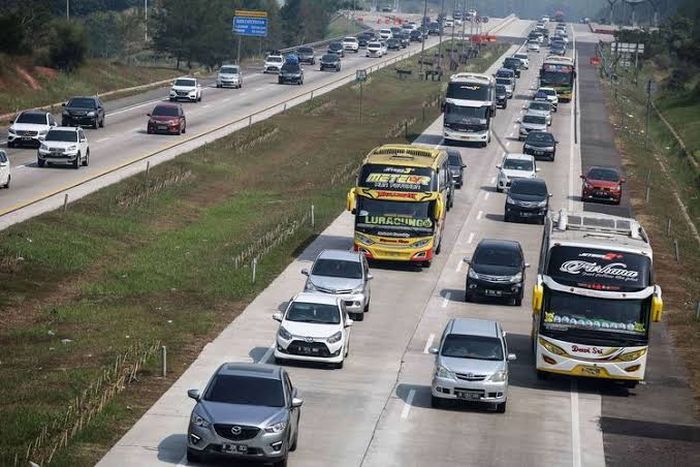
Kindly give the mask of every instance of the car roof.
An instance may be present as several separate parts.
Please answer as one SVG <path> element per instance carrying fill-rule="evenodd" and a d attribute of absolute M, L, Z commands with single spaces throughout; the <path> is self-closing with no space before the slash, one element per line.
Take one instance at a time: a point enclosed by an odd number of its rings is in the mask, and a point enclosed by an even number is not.
<path fill-rule="evenodd" d="M 475 336 L 492 337 L 500 338 L 498 330 L 500 327 L 497 322 L 493 320 L 470 318 L 455 318 L 450 321 L 449 328 L 449 333 L 454 334 Z"/>
<path fill-rule="evenodd" d="M 62 126 L 55 126 L 57 127 L 53 127 L 48 131 L 60 130 L 64 131 L 68 131 L 77 132 L 79 128 L 78 127 Z"/>
<path fill-rule="evenodd" d="M 612 166 L 605 166 L 595 165 L 588 168 L 587 173 L 594 169 L 599 169 L 612 170 L 618 173 L 619 174 L 620 173 L 620 169 L 616 167 Z"/>
<path fill-rule="evenodd" d="M 361 262 L 360 257 L 361 253 L 354 251 L 349 250 L 331 249 L 326 249 L 321 252 L 316 259 L 324 259 L 339 260 L 357 262 Z"/>
<path fill-rule="evenodd" d="M 515 251 L 521 251 L 521 248 L 519 242 L 513 240 L 491 239 L 486 238 L 481 240 L 476 247 L 477 251 L 480 248 L 497 248 L 510 250 Z"/>
<path fill-rule="evenodd" d="M 95 96 L 72 96 L 67 100 L 69 101 L 75 99 L 90 99 L 95 100 L 99 97 Z"/>
<path fill-rule="evenodd" d="M 217 375 L 245 376 L 257 378 L 263 378 L 268 379 L 281 380 L 282 370 L 279 366 L 267 364 L 239 362 L 228 362 L 221 365 L 217 371 Z"/>
<path fill-rule="evenodd" d="M 507 153 L 504 159 L 523 160 L 530 160 L 534 161 L 534 156 L 528 154 L 516 153 Z"/>
<path fill-rule="evenodd" d="M 46 116 L 49 112 L 36 109 L 32 110 L 28 110 L 19 112 L 18 115 L 34 114 Z"/>
<path fill-rule="evenodd" d="M 176 79 L 176 80 L 183 79 L 197 80 L 195 79 L 197 78 L 190 76 L 181 76 L 177 78 Z"/>
<path fill-rule="evenodd" d="M 294 296 L 291 301 L 295 302 L 299 302 L 331 305 L 338 306 L 338 297 L 334 295 L 310 292 L 301 292 Z"/>
<path fill-rule="evenodd" d="M 546 183 L 544 179 L 537 177 L 530 178 L 517 178 L 512 180 L 511 185 L 511 190 L 514 185 L 537 185 L 546 187 Z"/>
<path fill-rule="evenodd" d="M 156 104 L 155 108 L 178 108 L 182 106 L 178 103 L 161 102 L 161 103 Z"/>

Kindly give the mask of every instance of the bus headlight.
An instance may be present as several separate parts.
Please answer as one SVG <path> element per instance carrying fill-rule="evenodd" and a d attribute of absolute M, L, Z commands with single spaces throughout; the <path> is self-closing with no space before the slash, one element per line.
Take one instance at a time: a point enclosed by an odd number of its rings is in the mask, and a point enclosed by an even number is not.
<path fill-rule="evenodd" d="M 364 235 L 357 233 L 355 235 L 356 240 L 366 245 L 371 245 L 375 243 L 372 239 Z"/>
<path fill-rule="evenodd" d="M 646 348 L 630 352 L 623 354 L 622 354 L 615 359 L 615 361 L 628 362 L 636 360 L 643 356 L 647 352 Z"/>
<path fill-rule="evenodd" d="M 567 355 L 566 351 L 563 349 L 541 338 L 540 337 L 539 342 L 545 349 L 551 353 L 558 355 L 563 356 Z"/>
<path fill-rule="evenodd" d="M 427 246 L 431 241 L 432 240 L 428 238 L 428 239 L 419 240 L 411 245 L 415 248 L 421 248 Z"/>

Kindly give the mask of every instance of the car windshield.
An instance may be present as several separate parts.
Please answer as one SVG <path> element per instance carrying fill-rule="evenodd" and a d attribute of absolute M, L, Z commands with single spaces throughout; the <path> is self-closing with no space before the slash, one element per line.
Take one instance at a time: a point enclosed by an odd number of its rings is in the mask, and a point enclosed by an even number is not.
<path fill-rule="evenodd" d="M 512 86 L 512 82 L 510 78 L 506 78 L 498 77 L 500 78 L 496 78 L 496 83 L 505 86 Z"/>
<path fill-rule="evenodd" d="M 547 95 L 548 96 L 556 96 L 556 91 L 553 89 L 549 89 L 541 88 L 537 91 L 540 93 L 543 93 Z"/>
<path fill-rule="evenodd" d="M 496 266 L 515 267 L 521 266 L 521 260 L 518 252 L 515 247 L 489 246 L 480 245 L 477 249 L 472 260 L 472 264 Z"/>
<path fill-rule="evenodd" d="M 353 37 L 343 38 L 343 42 L 349 43 L 353 43 L 357 42 L 357 39 Z"/>
<path fill-rule="evenodd" d="M 351 261 L 332 259 L 317 259 L 314 264 L 311 275 L 343 278 L 362 279 L 362 268 L 361 263 L 355 261 Z"/>
<path fill-rule="evenodd" d="M 335 305 L 313 303 L 293 302 L 287 312 L 284 320 L 298 322 L 324 324 L 340 324 L 340 309 Z"/>
<path fill-rule="evenodd" d="M 95 100 L 91 98 L 73 98 L 68 101 L 67 107 L 92 109 L 96 108 Z"/>
<path fill-rule="evenodd" d="M 174 84 L 175 86 L 190 87 L 195 87 L 196 83 L 196 81 L 192 79 L 177 79 Z"/>
<path fill-rule="evenodd" d="M 282 71 L 287 72 L 295 73 L 300 71 L 300 66 L 296 63 L 290 62 L 286 62 L 282 67 Z"/>
<path fill-rule="evenodd" d="M 546 185 L 543 183 L 537 183 L 529 181 L 523 180 L 515 180 L 511 186 L 509 190 L 509 194 L 517 194 L 537 196 L 543 197 L 547 196 L 548 192 Z"/>
<path fill-rule="evenodd" d="M 503 164 L 503 169 L 514 170 L 529 171 L 533 171 L 533 162 L 528 159 L 517 159 L 507 158 Z"/>
<path fill-rule="evenodd" d="M 220 73 L 227 74 L 238 74 L 239 70 L 237 66 L 224 66 L 220 68 Z"/>
<path fill-rule="evenodd" d="M 378 42 L 372 42 L 368 44 L 368 48 L 380 48 L 381 46 L 382 45 Z"/>
<path fill-rule="evenodd" d="M 549 145 L 554 145 L 554 138 L 552 134 L 544 132 L 532 132 L 528 134 L 526 140 L 526 144 Z"/>
<path fill-rule="evenodd" d="M 543 111 L 549 111 L 551 110 L 550 105 L 548 102 L 532 102 L 528 105 L 530 110 Z"/>
<path fill-rule="evenodd" d="M 619 181 L 619 175 L 616 170 L 612 169 L 604 168 L 594 168 L 589 171 L 587 178 L 594 180 L 598 180 L 615 182 Z"/>
<path fill-rule="evenodd" d="M 475 336 L 456 334 L 449 334 L 446 337 L 441 350 L 441 355 L 446 357 L 496 361 L 503 360 L 503 348 L 500 340 L 494 337 L 480 336 Z"/>
<path fill-rule="evenodd" d="M 78 138 L 77 137 L 77 132 L 68 130 L 52 130 L 47 133 L 45 140 L 47 141 L 66 142 L 77 142 Z"/>
<path fill-rule="evenodd" d="M 342 44 L 340 43 L 332 43 L 329 45 L 329 49 L 334 50 L 342 49 Z"/>
<path fill-rule="evenodd" d="M 444 118 L 447 123 L 457 123 L 466 122 L 472 119 L 477 119 L 482 120 L 486 119 L 488 111 L 488 107 L 465 107 L 456 105 L 448 102 L 445 107 L 445 114 Z"/>
<path fill-rule="evenodd" d="M 152 116 L 178 116 L 178 109 L 177 107 L 165 106 L 158 106 L 152 111 Z"/>
<path fill-rule="evenodd" d="M 537 115 L 525 115 L 523 119 L 524 124 L 525 123 L 535 124 L 539 124 L 543 125 L 546 124 L 546 117 Z"/>
<path fill-rule="evenodd" d="M 276 379 L 234 375 L 223 375 L 221 374 L 216 376 L 204 395 L 203 400 L 213 402 L 233 404 L 274 407 L 284 407 L 285 401 L 283 389 L 281 381 Z"/>
<path fill-rule="evenodd" d="M 515 57 L 522 60 L 527 60 L 528 58 L 529 57 L 525 54 L 517 54 L 513 56 Z"/>
<path fill-rule="evenodd" d="M 16 123 L 31 124 L 35 124 L 46 125 L 47 121 L 46 114 L 42 113 L 32 113 L 26 112 L 28 113 L 23 113 L 19 115 L 15 122 Z"/>
<path fill-rule="evenodd" d="M 506 89 L 505 85 L 501 84 L 497 84 L 496 87 L 496 92 L 498 95 L 502 95 L 506 93 Z"/>
<path fill-rule="evenodd" d="M 339 57 L 337 55 L 333 54 L 324 54 L 321 59 L 322 61 L 326 61 L 333 62 L 338 61 Z"/>
<path fill-rule="evenodd" d="M 449 165 L 454 166 L 461 166 L 463 163 L 460 155 L 456 154 L 449 154 L 448 157 L 448 161 Z"/>
<path fill-rule="evenodd" d="M 283 58 L 279 56 L 268 56 L 267 59 L 268 62 L 279 63 L 283 61 Z"/>
<path fill-rule="evenodd" d="M 313 49 L 304 47 L 297 49 L 297 52 L 300 54 L 313 54 Z"/>

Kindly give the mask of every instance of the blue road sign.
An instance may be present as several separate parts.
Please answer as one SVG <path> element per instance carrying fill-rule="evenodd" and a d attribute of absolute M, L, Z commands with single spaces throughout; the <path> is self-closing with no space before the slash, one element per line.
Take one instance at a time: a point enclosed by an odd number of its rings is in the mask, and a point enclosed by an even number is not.
<path fill-rule="evenodd" d="M 266 37 L 267 35 L 267 18 L 235 16 L 233 22 L 233 30 L 235 34 L 243 36 Z"/>

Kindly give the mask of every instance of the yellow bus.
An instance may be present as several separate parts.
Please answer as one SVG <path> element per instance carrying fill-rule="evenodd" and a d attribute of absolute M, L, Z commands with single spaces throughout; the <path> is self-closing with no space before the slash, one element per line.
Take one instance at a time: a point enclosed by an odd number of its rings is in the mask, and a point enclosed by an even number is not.
<path fill-rule="evenodd" d="M 368 154 L 359 171 L 356 187 L 351 189 L 347 198 L 347 209 L 355 215 L 354 238 L 354 250 L 363 252 L 368 259 L 410 262 L 429 268 L 433 258 L 440 250 L 447 204 L 448 191 L 451 184 L 447 153 L 441 149 L 409 145 L 384 145 L 374 149 Z"/>

